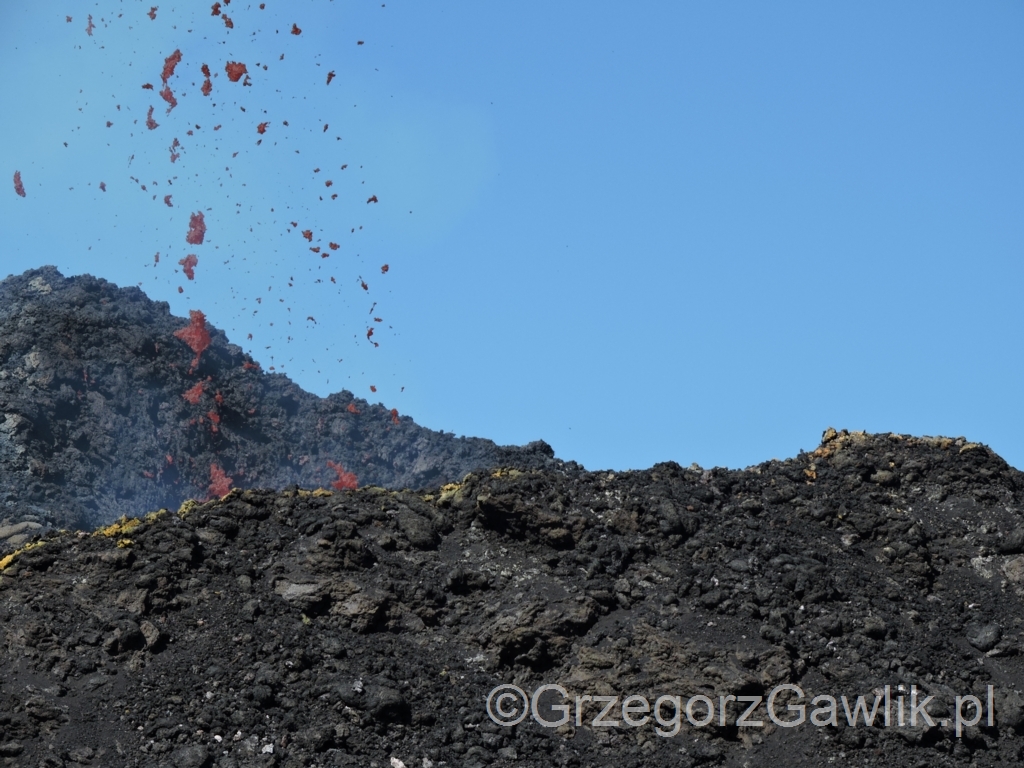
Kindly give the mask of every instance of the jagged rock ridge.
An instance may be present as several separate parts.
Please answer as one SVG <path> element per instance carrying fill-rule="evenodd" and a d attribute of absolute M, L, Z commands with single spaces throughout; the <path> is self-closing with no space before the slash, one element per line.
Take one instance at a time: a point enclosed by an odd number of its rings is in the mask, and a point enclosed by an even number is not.
<path fill-rule="evenodd" d="M 459 438 L 417 426 L 409 416 L 395 417 L 387 410 L 343 391 L 322 399 L 303 390 L 284 375 L 263 372 L 219 330 L 207 325 L 212 341 L 192 371 L 195 355 L 186 342 L 176 336 L 190 321 L 172 316 L 166 303 L 151 301 L 138 287 L 123 288 L 88 275 L 66 278 L 51 266 L 0 281 L 0 547 L 5 536 L 16 544 L 32 531 L 46 526 L 87 527 L 165 507 L 176 508 L 187 498 L 203 499 L 227 487 L 216 476 L 222 470 L 235 487 L 329 486 L 339 478 L 329 461 L 356 475 L 360 484 L 416 488 L 458 479 L 471 470 L 500 464 L 542 466 L 553 460 L 553 451 L 540 441 L 524 448 L 502 447 L 481 438 Z"/>

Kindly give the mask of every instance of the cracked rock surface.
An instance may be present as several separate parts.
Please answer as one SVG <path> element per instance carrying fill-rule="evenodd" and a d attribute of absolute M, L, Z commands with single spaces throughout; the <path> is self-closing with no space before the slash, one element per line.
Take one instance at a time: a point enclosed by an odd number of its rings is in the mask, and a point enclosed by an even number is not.
<path fill-rule="evenodd" d="M 639 472 L 591 473 L 571 464 L 490 468 L 428 490 L 234 490 L 223 498 L 117 522 L 96 532 L 34 533 L 26 547 L 0 564 L 0 765 L 51 766 L 511 766 L 1002 766 L 1019 765 L 1024 747 L 1024 536 L 1022 475 L 984 446 L 961 440 L 829 431 L 816 451 L 742 470 L 687 468 L 667 462 Z M 778 716 L 816 696 L 847 697 L 850 709 L 890 687 L 892 725 L 850 725 L 840 702 L 835 724 L 782 727 L 772 722 L 763 700 L 749 716 L 760 726 L 738 727 L 735 697 L 765 697 L 780 685 L 800 686 L 775 699 Z M 530 694 L 547 684 L 564 688 L 572 716 L 559 727 L 544 727 L 531 716 L 509 728 L 487 716 L 487 696 L 497 685 L 515 685 Z M 727 717 L 698 727 L 683 716 L 678 734 L 665 736 L 636 708 L 622 713 L 626 696 L 644 696 L 651 705 L 663 694 L 727 703 Z M 955 696 L 977 696 L 984 716 L 955 733 Z M 911 688 L 930 700 L 927 720 L 898 724 L 897 698 L 909 719 Z M 551 722 L 560 696 L 550 691 L 537 710 Z M 602 727 L 596 696 L 619 697 Z M 690 713 L 699 723 L 706 711 L 698 699 Z"/>

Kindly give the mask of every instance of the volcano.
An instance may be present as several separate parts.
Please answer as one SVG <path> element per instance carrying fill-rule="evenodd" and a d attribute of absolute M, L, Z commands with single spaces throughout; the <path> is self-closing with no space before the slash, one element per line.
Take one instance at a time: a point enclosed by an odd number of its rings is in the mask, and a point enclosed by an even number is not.
<path fill-rule="evenodd" d="M 4 405 L 0 455 L 9 554 L 0 557 L 0 761 L 9 766 L 128 766 L 194 768 L 349 766 L 392 768 L 588 766 L 1010 766 L 1024 758 L 1024 476 L 984 445 L 961 437 L 922 437 L 826 429 L 816 450 L 742 469 L 687 467 L 669 461 L 638 472 L 590 472 L 539 442 L 519 448 L 434 433 L 344 392 L 319 400 L 280 375 L 264 374 L 216 328 L 175 336 L 201 320 L 177 318 L 139 292 L 45 267 L 0 284 L 0 396 Z"/>
<path fill-rule="evenodd" d="M 501 447 L 481 438 L 459 438 L 417 426 L 413 420 L 343 391 L 322 399 L 305 391 L 283 374 L 265 372 L 197 311 L 189 319 L 172 316 L 166 303 L 151 301 L 139 288 L 123 288 L 88 275 L 66 278 L 51 266 L 7 278 L 0 285 L 0 544 L 20 545 L 32 531 L 60 528 L 91 528 L 119 518 L 225 493 L 231 487 L 330 487 L 339 482 L 340 472 L 351 473 L 359 484 L 395 488 L 422 488 L 458 479 L 471 470 L 500 465 L 541 467 L 554 460 L 552 449 L 541 441 L 525 447 Z"/>

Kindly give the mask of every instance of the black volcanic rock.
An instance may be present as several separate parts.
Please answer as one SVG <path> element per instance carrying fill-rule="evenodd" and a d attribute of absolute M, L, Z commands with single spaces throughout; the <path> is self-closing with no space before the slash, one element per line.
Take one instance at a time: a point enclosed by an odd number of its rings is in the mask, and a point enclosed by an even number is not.
<path fill-rule="evenodd" d="M 482 471 L 426 493 L 368 487 L 352 492 L 235 490 L 223 498 L 116 524 L 94 534 L 51 532 L 0 564 L 0 760 L 23 766 L 360 766 L 364 767 L 599 766 L 1011 766 L 1024 760 L 1024 556 L 1018 552 L 1024 477 L 984 446 L 960 440 L 827 431 L 816 451 L 738 471 L 660 464 L 646 471 L 590 473 L 568 463 L 547 469 Z M 514 728 L 497 725 L 487 716 L 486 699 L 495 686 L 515 684 L 530 694 L 546 683 L 564 686 L 572 716 L 559 729 L 543 727 L 530 715 Z M 735 721 L 748 704 L 729 704 L 724 725 L 719 719 L 721 697 L 764 697 L 781 685 L 798 685 L 805 697 L 774 702 L 782 721 L 816 695 L 837 698 L 837 723 L 783 728 L 772 722 L 762 701 L 742 728 Z M 705 726 L 683 723 L 677 735 L 652 720 L 630 727 L 621 710 L 626 696 L 707 696 L 717 713 Z M 983 716 L 958 734 L 952 718 L 957 696 L 977 696 Z M 859 696 L 869 710 L 888 685 L 891 695 L 888 727 L 880 708 L 871 727 L 855 712 Z M 593 724 L 604 704 L 586 703 L 585 696 L 619 696 L 602 726 Z M 911 688 L 934 698 L 910 725 Z M 560 717 L 541 701 L 538 712 L 549 721 Z M 698 700 L 690 713 L 701 722 L 707 706 Z M 849 725 L 843 695 L 857 724 Z"/>
<path fill-rule="evenodd" d="M 170 314 L 167 303 L 150 301 L 137 287 L 123 288 L 88 275 L 66 278 L 51 266 L 10 277 L 0 283 L 0 549 L 6 537 L 19 544 L 26 535 L 49 526 L 83 528 L 164 507 L 177 508 L 186 498 L 206 499 L 211 493 L 211 467 L 220 468 L 237 487 L 329 486 L 338 479 L 328 460 L 356 474 L 361 485 L 419 488 L 456 480 L 473 469 L 498 465 L 542 467 L 554 460 L 551 448 L 540 442 L 521 448 L 503 448 L 486 439 L 460 438 L 419 427 L 407 416 L 394 417 L 383 405 L 372 405 L 344 390 L 323 399 L 304 391 L 284 375 L 263 372 L 219 330 L 207 325 L 212 341 L 192 371 L 193 350 L 174 334 L 190 322 Z M 199 385 L 194 404 L 182 396 Z"/>
<path fill-rule="evenodd" d="M 826 431 L 816 451 L 742 470 L 685 468 L 668 461 L 644 471 L 594 473 L 555 458 L 543 442 L 517 449 L 432 432 L 344 392 L 318 399 L 280 375 L 264 374 L 216 328 L 200 358 L 175 333 L 189 324 L 135 290 L 45 267 L 0 284 L 0 539 L 18 550 L 0 556 L 0 765 L 57 768 L 84 765 L 196 768 L 343 766 L 391 768 L 590 766 L 1010 766 L 1024 761 L 1024 476 L 983 445 L 965 440 Z M 549 684 L 564 688 L 571 717 L 556 729 L 530 715 L 511 728 L 488 717 L 487 697 L 500 685 L 532 693 Z M 630 695 L 692 702 L 672 733 L 673 700 L 663 701 L 660 724 Z M 772 721 L 764 698 L 781 689 L 773 714 L 786 721 L 801 704 L 809 721 L 790 729 Z M 362 488 L 331 490 L 334 463 L 358 474 Z M 537 715 L 557 721 L 560 698 L 550 690 Z M 982 712 L 960 701 L 968 726 L 954 724 L 958 697 L 976 696 Z M 911 689 L 931 703 L 911 723 Z M 744 697 L 755 697 L 749 726 L 738 725 Z M 210 467 L 225 471 L 236 487 L 225 495 Z M 835 697 L 835 721 L 822 724 L 824 698 Z M 890 707 L 880 704 L 871 726 L 864 718 L 888 689 Z M 600 723 L 599 718 L 601 697 L 618 697 Z M 491 703 L 511 713 L 516 705 L 508 699 Z"/>

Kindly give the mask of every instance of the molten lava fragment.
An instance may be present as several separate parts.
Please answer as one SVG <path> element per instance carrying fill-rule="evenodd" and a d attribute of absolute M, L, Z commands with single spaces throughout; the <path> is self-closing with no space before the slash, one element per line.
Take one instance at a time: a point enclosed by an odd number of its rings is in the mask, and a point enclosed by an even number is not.
<path fill-rule="evenodd" d="M 184 272 L 189 280 L 195 280 L 194 269 L 198 263 L 198 257 L 194 254 L 189 254 L 178 262 L 182 267 Z"/>
<path fill-rule="evenodd" d="M 163 199 L 166 206 L 170 207 L 174 207 L 171 201 L 172 195 L 168 194 L 169 195 L 165 195 Z"/>
<path fill-rule="evenodd" d="M 26 197 L 26 193 L 23 184 L 21 176 L 20 171 L 15 171 L 13 179 L 14 185 L 14 189 L 17 195 L 22 197 Z"/>
<path fill-rule="evenodd" d="M 210 334 L 206 329 L 206 319 L 204 313 L 199 310 L 190 310 L 190 324 L 174 333 L 175 337 L 185 342 L 196 355 L 192 365 L 193 369 L 198 366 L 202 352 L 209 347 L 211 340 Z"/>
<path fill-rule="evenodd" d="M 215 2 L 212 6 L 211 11 L 212 11 L 211 15 L 214 16 L 220 15 L 221 11 L 221 2 Z"/>
<path fill-rule="evenodd" d="M 359 414 L 361 413 L 357 408 L 354 403 L 349 403 L 346 409 L 349 412 L 355 414 Z"/>
<path fill-rule="evenodd" d="M 180 50 L 176 49 L 172 54 L 165 59 L 165 63 L 160 77 L 165 85 L 169 78 L 173 76 L 176 65 L 183 59 Z"/>
<path fill-rule="evenodd" d="M 329 71 L 327 75 L 327 79 L 326 82 L 328 86 L 332 80 L 335 76 L 335 72 L 333 71 Z"/>
<path fill-rule="evenodd" d="M 99 185 L 100 190 L 104 192 L 106 191 L 106 186 L 105 182 L 101 181 Z"/>
<path fill-rule="evenodd" d="M 375 386 L 376 385 L 370 385 L 370 390 L 375 393 L 377 390 Z"/>
<path fill-rule="evenodd" d="M 86 31 L 89 36 L 92 36 L 95 26 L 92 20 L 92 16 L 90 14 L 88 17 L 88 25 Z"/>
<path fill-rule="evenodd" d="M 144 89 L 153 90 L 154 86 L 150 83 L 146 83 L 142 85 L 143 90 Z"/>
<path fill-rule="evenodd" d="M 391 419 L 394 424 L 399 424 L 399 415 L 398 410 L 393 408 L 390 412 Z"/>
<path fill-rule="evenodd" d="M 151 7 L 147 15 L 148 15 L 151 20 L 155 20 L 158 7 L 154 6 L 155 7 Z"/>
<path fill-rule="evenodd" d="M 227 494 L 230 490 L 233 482 L 231 478 L 227 476 L 223 469 L 218 464 L 211 464 L 210 471 L 210 483 L 208 487 L 211 498 L 216 497 L 221 497 Z"/>
<path fill-rule="evenodd" d="M 146 125 L 149 130 L 153 130 L 157 128 L 159 124 L 153 119 L 153 115 L 154 107 L 150 106 L 147 114 Z"/>
<path fill-rule="evenodd" d="M 206 231 L 204 216 L 203 212 L 191 213 L 189 229 L 186 235 L 186 242 L 192 245 L 198 245 L 203 243 Z"/>
<path fill-rule="evenodd" d="M 357 482 L 357 478 L 354 473 L 345 471 L 341 465 L 328 459 L 327 466 L 335 472 L 337 476 L 337 480 L 330 485 L 338 490 L 354 490 L 358 487 Z"/>
<path fill-rule="evenodd" d="M 378 199 L 376 195 L 372 195 L 367 201 L 367 204 L 372 203 L 378 203 Z"/>
<path fill-rule="evenodd" d="M 183 399 L 194 405 L 197 404 L 204 393 L 205 382 L 200 382 L 182 394 Z"/>
<path fill-rule="evenodd" d="M 312 231 L 307 229 L 308 230 L 303 230 L 302 235 L 306 239 L 311 242 L 312 240 Z"/>
<path fill-rule="evenodd" d="M 296 35 L 300 35 L 302 31 L 294 22 L 291 30 L 291 34 Z"/>
<path fill-rule="evenodd" d="M 333 242 L 329 242 L 329 248 L 332 250 L 336 250 L 341 246 L 338 244 Z"/>
<path fill-rule="evenodd" d="M 177 106 L 177 101 L 172 92 L 169 86 L 166 86 L 158 93 L 169 105 L 166 113 L 169 114 L 173 108 Z"/>
<path fill-rule="evenodd" d="M 260 134 L 264 134 L 270 122 L 264 122 L 257 125 L 257 132 Z"/>
<path fill-rule="evenodd" d="M 384 264 L 383 266 L 382 264 L 381 270 L 382 274 L 386 274 L 389 270 L 389 266 L 388 264 Z"/>
<path fill-rule="evenodd" d="M 231 82 L 238 82 L 243 76 L 247 74 L 247 69 L 245 63 L 233 62 L 227 62 L 225 69 L 228 77 Z"/>

